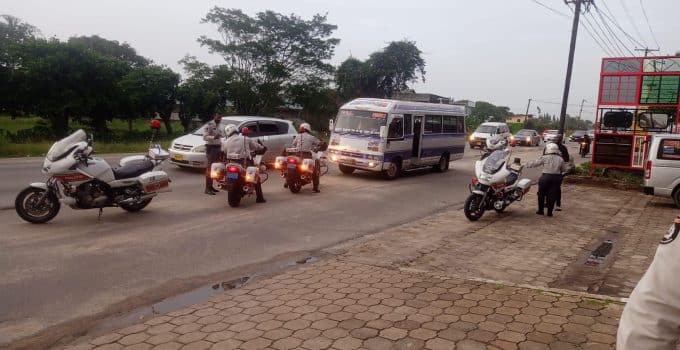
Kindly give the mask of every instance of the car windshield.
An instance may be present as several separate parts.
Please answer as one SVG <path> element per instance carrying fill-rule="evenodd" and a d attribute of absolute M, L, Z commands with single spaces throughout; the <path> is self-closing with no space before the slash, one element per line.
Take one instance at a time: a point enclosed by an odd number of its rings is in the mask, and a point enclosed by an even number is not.
<path fill-rule="evenodd" d="M 587 132 L 583 131 L 575 131 L 573 134 L 573 136 L 581 136 L 585 134 Z"/>
<path fill-rule="evenodd" d="M 530 130 L 519 130 L 516 135 L 519 136 L 530 136 L 534 133 Z"/>
<path fill-rule="evenodd" d="M 497 127 L 488 125 L 480 125 L 475 131 L 475 132 L 480 133 L 484 133 L 495 134 L 497 130 Z"/>
<path fill-rule="evenodd" d="M 386 125 L 387 113 L 361 110 L 348 110 L 344 109 L 339 112 L 334 129 L 335 132 L 344 133 L 354 133 L 374 135 L 379 135 L 380 131 L 380 127 Z"/>
<path fill-rule="evenodd" d="M 224 134 L 224 128 L 228 125 L 233 125 L 238 126 L 239 122 L 233 120 L 223 119 L 222 119 L 221 123 L 220 121 L 219 131 L 223 136 Z M 191 133 L 194 135 L 201 136 L 203 136 L 206 124 L 208 123 L 205 124 Z"/>

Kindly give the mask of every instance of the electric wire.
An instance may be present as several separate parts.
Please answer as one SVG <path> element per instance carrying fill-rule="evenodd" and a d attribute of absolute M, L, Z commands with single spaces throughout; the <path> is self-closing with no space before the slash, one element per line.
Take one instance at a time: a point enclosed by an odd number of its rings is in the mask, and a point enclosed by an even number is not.
<path fill-rule="evenodd" d="M 605 11 L 601 13 L 622 32 L 634 46 L 643 46 L 643 44 L 627 32 L 624 29 L 616 19 L 613 13 L 608 6 L 606 2 L 603 1 L 602 3 L 604 6 Z M 595 3 L 594 5 L 597 10 L 597 6 Z"/>
<path fill-rule="evenodd" d="M 660 46 L 657 40 L 648 17 L 644 6 L 642 0 L 639 1 L 641 9 L 648 26 L 650 32 L 655 43 L 657 47 L 657 50 L 660 49 Z"/>
<path fill-rule="evenodd" d="M 634 56 L 634 55 L 633 51 L 628 48 L 619 37 L 611 27 L 603 15 L 599 8 L 600 7 L 594 6 L 596 12 L 609 34 L 614 40 L 614 41 L 618 48 L 623 47 L 622 52 L 624 48 L 630 54 L 630 56 Z"/>
<path fill-rule="evenodd" d="M 537 0 L 531 0 L 535 3 L 545 8 L 554 13 L 563 17 L 569 18 L 571 17 L 567 14 L 561 12 L 549 6 L 544 4 Z"/>
<path fill-rule="evenodd" d="M 613 52 L 617 55 L 621 56 L 625 56 L 619 46 L 615 44 L 615 40 L 610 39 L 609 34 L 608 36 L 607 32 L 602 26 L 597 19 L 592 13 L 593 12 L 589 12 L 583 17 L 586 17 L 589 13 L 590 15 L 592 20 L 599 29 L 603 36 L 609 44 L 609 47 L 611 47 Z"/>
<path fill-rule="evenodd" d="M 616 56 L 611 52 L 615 52 L 608 45 L 590 21 L 587 16 L 584 15 L 583 17 L 584 21 L 580 23 L 586 31 L 590 36 L 596 43 L 602 49 L 606 55 L 611 56 Z M 573 12 L 575 10 L 570 8 Z"/>

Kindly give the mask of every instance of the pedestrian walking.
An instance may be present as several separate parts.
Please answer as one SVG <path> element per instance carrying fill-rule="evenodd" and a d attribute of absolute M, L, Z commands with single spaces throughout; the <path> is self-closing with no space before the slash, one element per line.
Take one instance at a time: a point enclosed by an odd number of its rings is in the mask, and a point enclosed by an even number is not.
<path fill-rule="evenodd" d="M 205 125 L 204 129 L 203 138 L 205 142 L 205 149 L 207 160 L 207 166 L 205 176 L 205 189 L 204 193 L 210 195 L 215 195 L 218 191 L 213 186 L 213 181 L 210 174 L 212 163 L 219 161 L 221 153 L 221 140 L 222 136 L 220 132 L 219 127 L 222 117 L 219 113 L 215 113 L 212 120 Z"/>
<path fill-rule="evenodd" d="M 538 199 L 538 209 L 536 214 L 541 215 L 545 215 L 545 209 L 547 209 L 547 216 L 552 217 L 554 206 L 560 194 L 560 190 L 562 174 L 567 172 L 569 164 L 565 162 L 560 154 L 559 148 L 555 143 L 551 143 L 546 146 L 543 156 L 536 160 L 529 161 L 525 166 L 529 168 L 543 166 L 542 174 L 539 180 Z"/>
<path fill-rule="evenodd" d="M 631 294 L 621 316 L 617 336 L 617 350 L 674 350 L 680 337 L 680 280 L 676 277 L 680 269 L 680 243 L 678 237 L 680 230 L 680 216 L 678 216 L 661 241 L 656 251 L 653 261 Z"/>

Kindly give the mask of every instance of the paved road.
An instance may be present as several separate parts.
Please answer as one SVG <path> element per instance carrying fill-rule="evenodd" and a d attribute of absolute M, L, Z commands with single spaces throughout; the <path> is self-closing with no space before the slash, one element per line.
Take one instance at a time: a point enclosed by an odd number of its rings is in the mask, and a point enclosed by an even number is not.
<path fill-rule="evenodd" d="M 117 302 L 140 295 L 172 280 L 207 275 L 265 261 L 285 253 L 314 250 L 354 237 L 420 218 L 449 206 L 462 203 L 467 195 L 467 185 L 472 174 L 472 164 L 480 152 L 468 150 L 465 159 L 451 163 L 451 170 L 443 174 L 423 172 L 389 182 L 365 173 L 343 176 L 334 169 L 322 179 L 322 194 L 315 195 L 308 186 L 296 196 L 283 189 L 281 180 L 275 173 L 264 186 L 268 204 L 256 205 L 251 197 L 237 210 L 227 207 L 225 194 L 209 197 L 201 194 L 203 179 L 199 173 L 165 166 L 173 180 L 173 192 L 158 197 L 142 213 L 130 214 L 116 208 L 105 209 L 103 218 L 98 222 L 96 210 L 75 211 L 65 207 L 52 222 L 45 225 L 32 225 L 22 222 L 12 210 L 0 210 L 0 221 L 4 224 L 0 238 L 0 343 L 31 334 L 70 319 L 94 314 Z M 4 181 L 0 190 L 0 199 L 12 198 L 28 181 L 39 180 L 40 159 L 0 160 Z M 539 149 L 517 148 L 516 154 L 526 160 L 534 157 Z M 533 169 L 525 171 L 525 176 L 536 179 L 539 173 Z M 169 288 L 160 293 L 166 297 L 177 292 Z"/>

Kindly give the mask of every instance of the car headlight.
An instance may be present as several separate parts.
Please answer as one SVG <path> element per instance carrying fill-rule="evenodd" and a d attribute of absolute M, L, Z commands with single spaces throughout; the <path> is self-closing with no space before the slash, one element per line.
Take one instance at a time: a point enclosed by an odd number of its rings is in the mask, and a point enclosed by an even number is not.
<path fill-rule="evenodd" d="M 206 151 L 206 146 L 204 145 L 199 145 L 201 146 L 197 146 L 193 148 L 192 148 L 191 152 L 196 153 L 205 153 Z"/>

